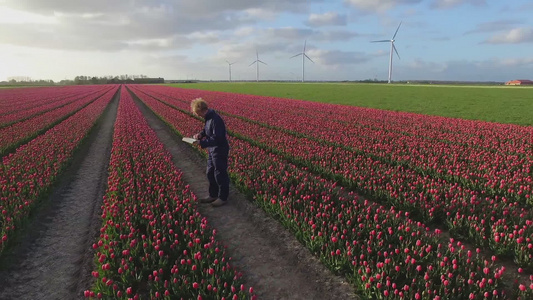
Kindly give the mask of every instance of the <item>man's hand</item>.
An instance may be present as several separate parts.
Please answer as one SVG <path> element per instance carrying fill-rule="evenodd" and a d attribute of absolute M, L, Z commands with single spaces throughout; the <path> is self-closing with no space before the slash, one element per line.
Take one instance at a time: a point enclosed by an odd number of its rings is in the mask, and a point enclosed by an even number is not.
<path fill-rule="evenodd" d="M 195 139 L 200 140 L 201 137 L 200 134 L 196 134 L 192 137 Z"/>

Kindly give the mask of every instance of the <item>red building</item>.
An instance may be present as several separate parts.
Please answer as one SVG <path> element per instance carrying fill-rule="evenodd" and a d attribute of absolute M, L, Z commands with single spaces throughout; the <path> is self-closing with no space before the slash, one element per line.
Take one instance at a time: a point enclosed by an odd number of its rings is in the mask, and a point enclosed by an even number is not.
<path fill-rule="evenodd" d="M 533 81 L 531 80 L 513 80 L 506 82 L 505 85 L 533 85 Z"/>

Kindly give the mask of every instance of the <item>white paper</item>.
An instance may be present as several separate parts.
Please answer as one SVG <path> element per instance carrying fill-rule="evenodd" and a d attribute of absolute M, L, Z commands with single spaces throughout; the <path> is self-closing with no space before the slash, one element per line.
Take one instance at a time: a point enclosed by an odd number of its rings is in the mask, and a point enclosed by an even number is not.
<path fill-rule="evenodd" d="M 182 140 L 183 141 L 187 143 L 193 144 L 195 142 L 199 140 L 193 138 L 187 137 L 183 137 Z"/>

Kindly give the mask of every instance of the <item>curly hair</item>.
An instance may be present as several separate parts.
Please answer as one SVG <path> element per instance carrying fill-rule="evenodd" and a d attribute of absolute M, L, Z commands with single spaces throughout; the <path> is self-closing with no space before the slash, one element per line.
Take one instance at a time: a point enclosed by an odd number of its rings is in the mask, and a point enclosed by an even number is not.
<path fill-rule="evenodd" d="M 192 112 L 197 113 L 195 112 L 205 111 L 208 109 L 208 105 L 206 101 L 201 98 L 195 98 L 197 99 L 193 99 L 191 103 L 191 108 Z"/>

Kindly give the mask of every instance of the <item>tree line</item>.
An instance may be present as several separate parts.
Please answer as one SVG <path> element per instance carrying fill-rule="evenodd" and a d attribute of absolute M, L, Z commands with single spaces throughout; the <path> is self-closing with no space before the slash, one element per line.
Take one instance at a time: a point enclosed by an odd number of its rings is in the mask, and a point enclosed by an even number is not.
<path fill-rule="evenodd" d="M 53 80 L 33 80 L 29 77 L 25 76 L 9 77 L 7 81 L 0 82 L 3 85 L 47 85 L 85 85 L 108 84 L 137 83 L 164 83 L 164 79 L 160 77 L 156 78 L 151 78 L 145 75 L 132 75 L 125 74 L 114 76 L 110 75 L 106 76 L 89 76 L 83 75 L 77 76 L 73 79 L 65 79 L 55 83 Z"/>

